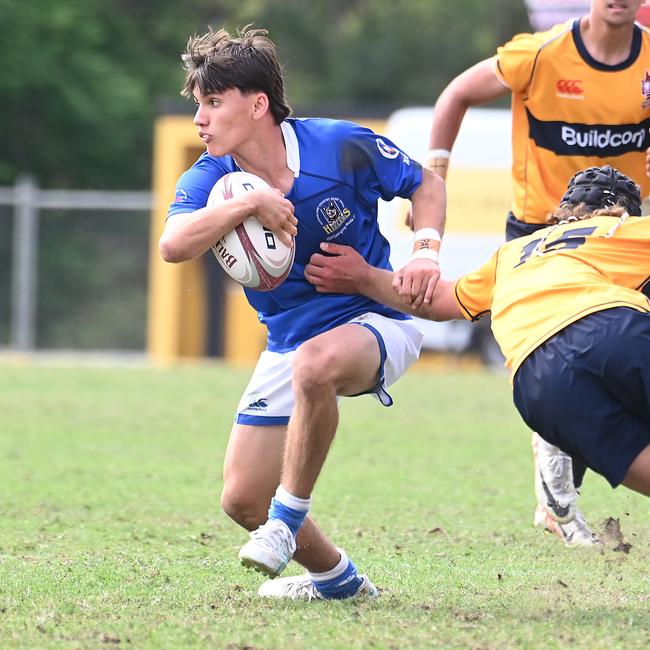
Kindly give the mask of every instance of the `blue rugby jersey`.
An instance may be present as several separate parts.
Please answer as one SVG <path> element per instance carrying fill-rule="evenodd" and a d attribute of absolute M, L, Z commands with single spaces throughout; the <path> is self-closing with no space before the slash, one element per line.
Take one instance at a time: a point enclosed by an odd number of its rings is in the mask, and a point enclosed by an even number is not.
<path fill-rule="evenodd" d="M 390 200 L 396 197 L 410 198 L 422 181 L 422 167 L 396 147 L 390 140 L 354 123 L 320 118 L 290 119 L 281 124 L 287 151 L 287 164 L 294 173 L 294 183 L 286 198 L 293 203 L 298 221 L 295 261 L 287 279 L 275 289 L 266 293 L 244 288 L 249 302 L 268 329 L 267 349 L 277 352 L 285 352 L 296 348 L 300 343 L 368 311 L 399 319 L 411 317 L 359 295 L 319 294 L 303 275 L 312 254 L 320 251 L 320 243 L 325 241 L 352 246 L 373 266 L 390 270 L 388 242 L 379 231 L 377 220 L 377 200 Z M 175 200 L 170 206 L 168 217 L 204 208 L 209 194 L 219 177 L 239 169 L 231 156 L 216 158 L 204 153 L 191 168 L 182 175 L 177 183 Z"/>

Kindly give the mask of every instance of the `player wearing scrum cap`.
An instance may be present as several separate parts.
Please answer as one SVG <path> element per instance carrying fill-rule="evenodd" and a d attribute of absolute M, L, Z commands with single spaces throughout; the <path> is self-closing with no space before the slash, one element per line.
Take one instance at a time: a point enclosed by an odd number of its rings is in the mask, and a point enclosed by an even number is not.
<path fill-rule="evenodd" d="M 650 189 L 648 148 L 650 144 L 650 32 L 634 22 L 642 0 L 592 0 L 589 14 L 539 33 L 518 35 L 498 49 L 496 55 L 471 67 L 450 82 L 440 95 L 435 106 L 429 143 L 430 151 L 426 165 L 442 177 L 446 177 L 451 151 L 467 108 L 512 94 L 512 177 L 514 198 L 506 225 L 506 240 L 525 235 L 544 227 L 547 215 L 557 205 L 569 179 L 579 170 L 594 165 L 611 164 L 641 185 L 641 196 L 647 197 Z M 554 532 L 568 545 L 591 545 L 596 539 L 575 503 L 585 468 L 575 463 L 566 455 L 533 434 L 537 504 L 534 522 Z"/>
<path fill-rule="evenodd" d="M 641 217 L 640 188 L 629 178 L 609 166 L 585 169 L 573 178 L 546 228 L 503 244 L 481 268 L 454 281 L 440 280 L 431 301 L 411 313 L 437 321 L 464 318 L 475 321 L 490 312 L 493 332 L 510 368 L 515 405 L 525 422 L 548 442 L 606 478 L 613 488 L 621 484 L 650 497 L 650 289 L 650 217 Z M 386 304 L 399 304 L 392 286 L 390 272 L 371 267 L 349 248 L 326 244 L 327 256 L 316 254 L 305 272 L 318 291 L 360 292 Z"/>

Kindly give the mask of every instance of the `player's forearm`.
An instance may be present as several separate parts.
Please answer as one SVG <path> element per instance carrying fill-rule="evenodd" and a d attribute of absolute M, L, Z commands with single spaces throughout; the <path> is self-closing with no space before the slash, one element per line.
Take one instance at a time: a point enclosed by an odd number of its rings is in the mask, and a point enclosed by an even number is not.
<path fill-rule="evenodd" d="M 394 289 L 392 285 L 394 273 L 368 265 L 364 272 L 359 275 L 357 291 L 381 304 L 391 307 L 399 311 L 406 312 L 425 319 L 437 321 L 443 321 L 462 318 L 462 314 L 453 294 L 455 281 L 440 280 L 436 286 L 431 303 L 424 303 L 416 309 L 406 305 Z"/>
<path fill-rule="evenodd" d="M 392 283 L 394 275 L 392 271 L 377 268 L 366 264 L 362 272 L 357 274 L 356 283 L 356 292 L 369 298 L 381 304 L 391 307 L 400 311 L 404 311 L 404 305 L 398 295 L 393 288 Z"/>
<path fill-rule="evenodd" d="M 452 82 L 441 94 L 435 104 L 429 141 L 429 150 L 446 150 L 451 151 L 458 135 L 465 113 L 471 104 L 469 98 L 457 90 Z"/>
<path fill-rule="evenodd" d="M 171 216 L 168 220 L 159 242 L 161 256 L 167 262 L 178 263 L 198 258 L 227 233 L 239 224 L 249 215 L 253 213 L 253 209 L 245 199 L 238 197 L 221 203 L 216 206 L 202 208 L 190 213 Z"/>
<path fill-rule="evenodd" d="M 449 158 L 462 124 L 467 109 L 496 99 L 510 92 L 497 76 L 494 70 L 494 59 L 490 58 L 478 63 L 459 75 L 443 90 L 435 104 L 429 140 L 429 151 L 426 162 L 427 167 L 445 179 L 448 170 Z"/>
<path fill-rule="evenodd" d="M 435 105 L 429 141 L 429 149 L 425 162 L 426 167 L 444 180 L 446 180 L 452 149 L 457 137 L 465 114 L 470 104 L 468 99 L 462 94 L 456 91 L 453 81 L 440 95 Z"/>
<path fill-rule="evenodd" d="M 447 200 L 445 183 L 440 177 L 427 169 L 423 168 L 423 177 L 421 185 L 411 197 L 414 230 L 417 231 L 423 228 L 433 228 L 442 236 L 445 225 Z M 439 241 L 435 247 L 436 251 L 439 247 Z"/>

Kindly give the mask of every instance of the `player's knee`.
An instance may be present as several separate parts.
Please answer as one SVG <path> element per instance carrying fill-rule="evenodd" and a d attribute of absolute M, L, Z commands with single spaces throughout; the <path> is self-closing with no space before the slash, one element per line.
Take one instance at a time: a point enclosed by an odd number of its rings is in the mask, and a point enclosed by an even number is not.
<path fill-rule="evenodd" d="M 265 522 L 267 518 L 268 503 L 263 504 L 258 497 L 241 491 L 232 485 L 226 484 L 221 495 L 221 506 L 223 511 L 238 524 L 248 530 L 253 530 Z"/>
<path fill-rule="evenodd" d="M 292 373 L 294 392 L 323 395 L 328 388 L 335 386 L 336 374 L 336 356 L 324 347 L 313 344 L 304 344 L 297 351 L 292 363 Z"/>

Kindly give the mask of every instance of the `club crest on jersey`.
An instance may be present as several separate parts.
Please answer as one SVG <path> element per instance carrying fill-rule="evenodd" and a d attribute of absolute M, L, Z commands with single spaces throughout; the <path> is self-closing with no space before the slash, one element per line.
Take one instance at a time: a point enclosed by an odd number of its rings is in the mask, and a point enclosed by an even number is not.
<path fill-rule="evenodd" d="M 326 234 L 331 235 L 338 231 L 347 223 L 349 219 L 354 220 L 352 214 L 339 197 L 329 197 L 318 204 L 316 211 L 318 221 Z"/>
<path fill-rule="evenodd" d="M 644 99 L 642 106 L 645 109 L 650 108 L 650 72 L 646 70 L 645 77 L 641 83 L 641 88 Z"/>
<path fill-rule="evenodd" d="M 176 192 L 175 197 L 175 202 L 178 203 L 182 203 L 188 200 L 188 195 L 186 191 L 182 189 L 178 189 Z"/>

